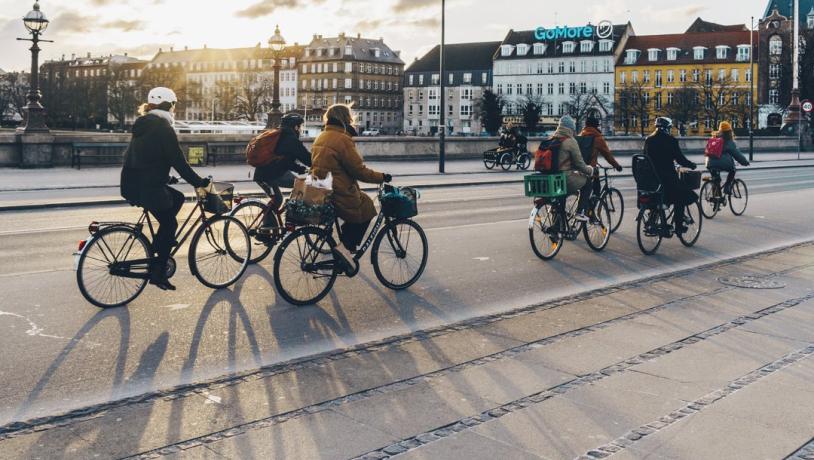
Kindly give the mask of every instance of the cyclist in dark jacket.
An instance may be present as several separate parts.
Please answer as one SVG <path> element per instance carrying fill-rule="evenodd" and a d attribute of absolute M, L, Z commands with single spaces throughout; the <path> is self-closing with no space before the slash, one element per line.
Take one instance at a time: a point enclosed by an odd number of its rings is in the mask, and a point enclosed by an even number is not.
<path fill-rule="evenodd" d="M 254 180 L 273 201 L 274 208 L 279 209 L 283 201 L 283 196 L 280 186 L 289 187 L 293 186 L 293 178 L 292 173 L 303 174 L 307 171 L 305 166 L 311 167 L 311 154 L 300 140 L 301 130 L 304 120 L 301 116 L 295 113 L 290 113 L 283 116 L 281 123 L 281 128 L 280 138 L 276 147 L 276 153 L 279 153 L 282 159 L 265 166 L 255 168 Z M 262 230 L 276 226 L 276 221 L 273 213 L 266 213 Z"/>
<path fill-rule="evenodd" d="M 706 165 L 711 174 L 719 178 L 722 171 L 727 171 L 728 173 L 723 189 L 724 193 L 728 193 L 735 178 L 736 169 L 735 162 L 748 167 L 750 163 L 740 151 L 735 143 L 733 130 L 730 122 L 721 122 L 718 131 L 717 136 L 725 140 L 722 154 L 720 158 L 706 157 Z"/>
<path fill-rule="evenodd" d="M 698 166 L 684 156 L 677 141 L 671 134 L 672 120 L 665 117 L 659 117 L 656 121 L 656 130 L 645 140 L 644 154 L 651 159 L 663 188 L 666 202 L 674 205 L 674 224 L 677 234 L 685 233 L 688 229 L 684 223 L 684 219 L 686 206 L 698 200 L 698 195 L 680 180 L 675 168 L 675 163 L 693 170 Z"/>
<path fill-rule="evenodd" d="M 174 122 L 173 113 L 177 97 L 171 89 L 158 87 L 150 91 L 147 104 L 143 105 L 140 110 L 141 115 L 134 124 L 130 143 L 124 157 L 124 165 L 121 172 L 121 195 L 132 205 L 142 207 L 155 216 L 160 225 L 152 245 L 156 256 L 150 268 L 150 283 L 164 290 L 175 290 L 166 275 L 166 267 L 172 249 L 175 244 L 175 234 L 178 225 L 176 217 L 184 202 L 184 194 L 168 186 L 170 168 L 175 169 L 182 178 L 195 187 L 207 187 L 210 180 L 202 178 L 192 170 L 185 157 L 172 126 Z"/>

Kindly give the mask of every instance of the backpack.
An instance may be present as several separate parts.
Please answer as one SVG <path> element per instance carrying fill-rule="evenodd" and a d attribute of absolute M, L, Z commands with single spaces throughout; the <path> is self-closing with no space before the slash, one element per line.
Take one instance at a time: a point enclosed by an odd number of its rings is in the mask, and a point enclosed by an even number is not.
<path fill-rule="evenodd" d="M 559 152 L 564 138 L 555 137 L 542 141 L 534 155 L 535 159 L 534 167 L 535 171 L 546 173 L 554 173 L 559 172 Z"/>
<path fill-rule="evenodd" d="M 724 146 L 724 139 L 716 137 L 711 137 L 707 142 L 704 153 L 706 157 L 720 159 L 722 155 Z"/>
<path fill-rule="evenodd" d="M 247 162 L 250 166 L 257 167 L 267 166 L 283 158 L 284 157 L 276 152 L 276 148 L 281 136 L 281 129 L 266 130 L 251 140 L 247 146 L 246 151 Z"/>
<path fill-rule="evenodd" d="M 590 165 L 593 159 L 593 155 L 594 145 L 595 140 L 594 136 L 578 136 L 575 138 L 579 146 L 582 158 L 586 164 Z"/>

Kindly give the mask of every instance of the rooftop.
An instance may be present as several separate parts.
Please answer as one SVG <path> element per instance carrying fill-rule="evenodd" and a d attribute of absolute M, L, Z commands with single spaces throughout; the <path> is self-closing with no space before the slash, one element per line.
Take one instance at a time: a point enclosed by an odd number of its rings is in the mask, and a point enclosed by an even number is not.
<path fill-rule="evenodd" d="M 690 33 L 641 36 L 631 37 L 628 41 L 623 54 L 619 57 L 618 65 L 663 65 L 700 64 L 729 63 L 736 62 L 737 56 L 737 46 L 750 44 L 749 31 L 728 31 L 724 32 Z M 627 50 L 639 50 L 641 53 L 636 61 L 632 63 L 625 60 Z M 718 59 L 716 53 L 716 46 L 727 46 L 730 50 L 727 54 L 726 59 Z M 707 50 L 702 60 L 695 60 L 693 51 L 694 47 L 705 47 Z M 676 48 L 680 50 L 676 60 L 667 61 L 667 48 Z M 661 49 L 657 61 L 650 61 L 648 54 L 649 49 Z M 758 41 L 757 32 L 754 32 L 755 47 Z"/>
<path fill-rule="evenodd" d="M 503 56 L 499 49 L 495 51 L 494 60 L 529 59 L 553 58 L 565 56 L 580 56 L 613 55 L 620 40 L 628 31 L 629 28 L 632 33 L 632 27 L 629 23 L 622 25 L 614 25 L 612 34 L 608 39 L 613 40 L 614 44 L 610 51 L 603 52 L 599 50 L 599 46 L 594 46 L 590 52 L 581 52 L 581 46 L 576 46 L 573 53 L 563 53 L 562 43 L 571 41 L 578 44 L 587 39 L 561 39 L 544 41 L 536 39 L 534 30 L 519 31 L 511 30 L 509 32 L 500 45 L 510 45 L 515 47 L 510 56 Z M 518 55 L 516 51 L 516 46 L 520 44 L 525 44 L 531 47 L 536 43 L 542 43 L 547 44 L 544 54 L 536 54 Z M 597 42 L 601 40 L 594 34 L 590 41 Z"/>
<path fill-rule="evenodd" d="M 167 51 L 160 49 L 152 61 L 152 64 L 165 64 L 195 62 L 230 61 L 238 61 L 250 59 L 273 59 L 274 55 L 274 51 L 267 47 L 262 47 L 259 43 L 254 47 L 224 49 L 210 48 L 206 47 L 197 49 L 189 49 L 177 50 L 171 49 Z M 285 47 L 282 53 L 284 58 L 294 57 L 297 58 L 302 55 L 304 47 L 296 44 Z"/>
<path fill-rule="evenodd" d="M 491 70 L 493 57 L 501 42 L 478 42 L 472 43 L 449 44 L 445 45 L 445 70 L 450 72 L 470 70 Z M 440 45 L 436 45 L 433 49 L 409 65 L 405 72 L 417 72 L 438 71 L 440 62 Z"/>
<path fill-rule="evenodd" d="M 334 57 L 328 54 L 320 56 L 313 54 L 303 57 L 303 61 L 318 61 L 333 60 L 347 58 L 354 60 L 396 64 L 404 64 L 400 57 L 400 52 L 392 50 L 389 46 L 385 44 L 383 38 L 376 39 L 364 38 L 359 35 L 355 37 L 349 36 L 343 33 L 336 37 L 324 37 L 321 35 L 314 35 L 313 39 L 306 49 L 311 50 L 317 50 L 321 49 L 325 50 L 336 49 Z M 352 55 L 347 55 L 345 52 L 345 46 L 351 46 Z M 376 49 L 379 53 L 378 58 L 376 55 Z"/>
<path fill-rule="evenodd" d="M 699 17 L 698 17 L 687 30 L 686 33 L 695 33 L 718 32 L 725 32 L 748 31 L 748 28 L 743 24 L 727 25 L 723 25 L 706 21 Z"/>

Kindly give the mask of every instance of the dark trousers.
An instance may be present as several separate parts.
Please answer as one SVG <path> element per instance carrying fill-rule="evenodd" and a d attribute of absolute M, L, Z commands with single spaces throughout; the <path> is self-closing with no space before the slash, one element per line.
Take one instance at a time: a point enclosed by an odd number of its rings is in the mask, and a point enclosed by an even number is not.
<path fill-rule="evenodd" d="M 271 183 L 260 181 L 258 184 L 271 199 L 273 204 L 271 208 L 275 211 L 278 211 L 282 205 L 283 199 L 283 194 L 279 186 L 275 183 Z M 263 223 L 263 227 L 272 227 L 276 225 L 276 220 L 274 212 L 267 212 L 264 216 Z"/>
<path fill-rule="evenodd" d="M 732 170 L 727 172 L 727 177 L 723 185 L 722 190 L 725 194 L 729 192 L 735 179 L 736 170 Z M 722 171 L 716 170 L 710 170 L 711 174 L 716 180 L 720 180 Z"/>
<path fill-rule="evenodd" d="M 674 218 L 673 222 L 675 230 L 686 225 L 684 224 L 686 205 L 680 204 L 674 204 Z"/>
<path fill-rule="evenodd" d="M 344 222 L 341 226 L 341 240 L 343 245 L 350 251 L 355 251 L 362 240 L 369 226 L 371 221 L 369 220 L 362 223 L 356 223 Z"/>
<path fill-rule="evenodd" d="M 155 236 L 153 243 L 153 250 L 157 256 L 156 261 L 159 267 L 165 267 L 175 243 L 175 235 L 178 227 L 178 223 L 176 217 L 184 204 L 185 198 L 182 193 L 170 187 L 167 187 L 172 198 L 172 204 L 169 208 L 160 210 L 152 209 L 148 209 L 152 215 L 156 218 L 159 223 L 159 228 Z"/>
<path fill-rule="evenodd" d="M 580 190 L 577 208 L 578 212 L 584 212 L 588 206 L 591 197 L 594 190 L 594 184 L 595 182 L 592 176 L 588 181 Z"/>

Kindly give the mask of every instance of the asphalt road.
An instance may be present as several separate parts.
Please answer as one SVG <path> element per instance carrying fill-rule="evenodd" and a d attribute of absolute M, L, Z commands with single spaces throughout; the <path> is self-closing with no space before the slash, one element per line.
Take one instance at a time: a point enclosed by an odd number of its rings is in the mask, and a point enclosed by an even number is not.
<path fill-rule="evenodd" d="M 189 274 L 184 257 L 175 281 L 180 290 L 169 294 L 149 287 L 130 307 L 101 311 L 84 301 L 76 286 L 72 255 L 90 220 L 135 219 L 138 211 L 124 206 L 3 213 L 0 222 L 0 381 L 0 424 L 58 413 L 79 407 L 218 376 L 476 316 L 503 311 L 594 288 L 668 272 L 814 238 L 808 205 L 814 198 L 814 167 L 797 170 L 744 171 L 742 175 L 752 193 L 745 217 L 735 217 L 727 210 L 705 223 L 698 246 L 688 250 L 675 240 L 666 240 L 656 257 L 644 257 L 636 246 L 633 212 L 629 207 L 623 225 L 603 253 L 593 253 L 584 242 L 568 242 L 554 261 L 546 262 L 536 259 L 528 243 L 527 216 L 531 205 L 516 185 L 455 187 L 426 190 L 422 197 L 419 221 L 428 232 L 431 259 L 423 278 L 410 290 L 396 294 L 379 285 L 366 259 L 359 278 L 339 280 L 330 296 L 318 305 L 296 308 L 279 299 L 273 288 L 270 260 L 249 270 L 243 280 L 230 290 L 212 291 L 202 286 Z M 632 180 L 617 180 L 629 206 L 635 201 Z"/>

